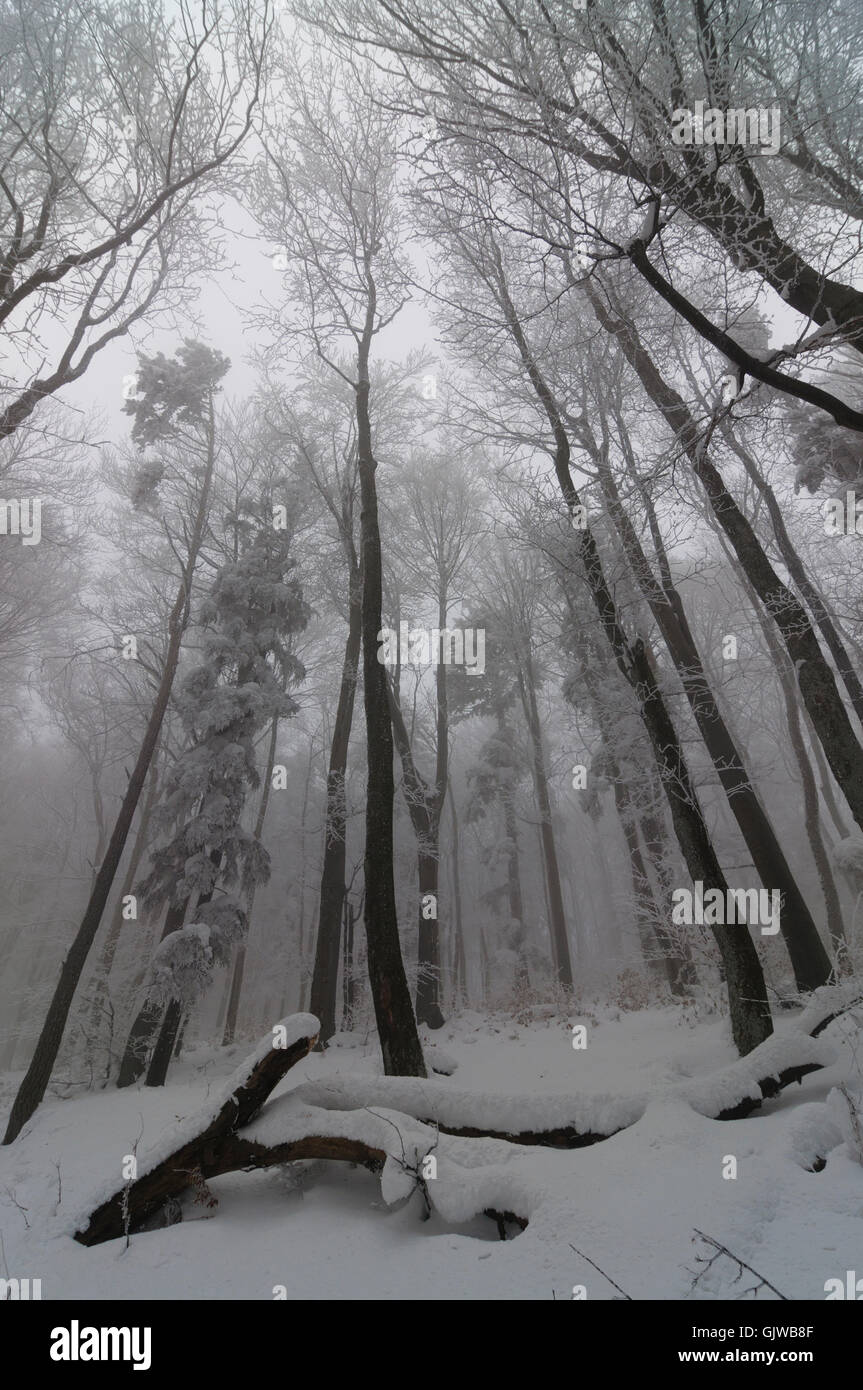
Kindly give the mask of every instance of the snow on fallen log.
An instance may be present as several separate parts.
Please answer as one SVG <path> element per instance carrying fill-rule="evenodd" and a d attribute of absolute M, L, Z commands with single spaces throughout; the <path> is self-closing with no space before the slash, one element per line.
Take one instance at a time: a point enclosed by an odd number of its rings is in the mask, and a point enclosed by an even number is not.
<path fill-rule="evenodd" d="M 437 1131 L 436 1127 L 416 1121 L 397 1108 L 325 1108 L 306 1102 L 304 1085 L 271 1102 L 252 1123 L 236 1136 L 237 1140 L 266 1154 L 268 1163 L 290 1160 L 300 1142 L 308 1146 L 310 1156 L 318 1156 L 327 1143 L 348 1142 L 366 1148 L 368 1159 L 384 1159 L 380 1191 L 388 1206 L 405 1199 L 421 1187 L 428 1207 L 454 1223 L 464 1223 L 478 1215 L 509 1216 L 524 1226 L 542 1196 L 523 1148 L 496 1139 L 466 1140 Z M 428 1157 L 435 1160 L 434 1180 L 425 1185 L 423 1167 Z"/>
<path fill-rule="evenodd" d="M 859 981 L 835 985 L 827 985 L 817 988 L 812 994 L 806 1006 L 795 1022 L 795 1028 L 816 1038 L 834 1019 L 858 1004 L 863 1005 L 863 993 Z"/>
<path fill-rule="evenodd" d="M 342 1075 L 323 1081 L 301 1083 L 296 1093 L 311 1105 L 345 1111 L 364 1106 L 383 1106 L 435 1125 L 448 1134 L 466 1137 L 490 1137 L 513 1143 L 569 1148 L 586 1146 L 606 1138 L 636 1122 L 644 1112 L 648 1097 L 633 1095 L 538 1095 L 529 1093 L 506 1095 L 460 1091 L 442 1083 L 416 1078 L 358 1075 Z"/>
<path fill-rule="evenodd" d="M 709 1118 L 725 1120 L 744 1117 L 786 1086 L 808 1074 L 831 1064 L 836 1058 L 836 1049 L 823 1040 L 795 1031 L 781 1036 L 773 1035 L 749 1053 L 720 1070 L 698 1078 L 690 1079 L 671 1088 L 673 1094 L 689 1103 L 695 1111 Z"/>
<path fill-rule="evenodd" d="M 218 1167 L 220 1146 L 234 1132 L 254 1117 L 290 1068 L 307 1055 L 316 1042 L 320 1024 L 311 1014 L 296 1014 L 277 1024 L 207 1105 L 167 1134 L 138 1161 L 136 1179 L 108 1192 L 91 1213 L 86 1228 L 76 1231 L 76 1239 L 85 1244 L 94 1244 L 140 1226 L 180 1191 L 201 1181 L 206 1170 L 213 1171 Z"/>
<path fill-rule="evenodd" d="M 793 1082 L 834 1062 L 837 1049 L 818 1036 L 835 1017 L 860 1002 L 860 986 L 844 985 L 816 990 L 794 1027 L 718 1071 L 638 1095 L 595 1095 L 474 1094 L 429 1079 L 340 1075 L 326 1081 L 304 1082 L 274 1101 L 267 1098 L 288 1070 L 313 1048 L 319 1025 L 312 1015 L 296 1015 L 275 1027 L 211 1102 L 148 1152 L 136 1179 L 107 1194 L 75 1237 L 88 1246 L 140 1229 L 162 1207 L 190 1186 L 210 1200 L 205 1179 L 233 1171 L 263 1168 L 302 1159 L 335 1159 L 381 1168 L 383 1198 L 389 1205 L 421 1189 L 428 1209 L 433 1205 L 448 1221 L 463 1222 L 480 1212 L 526 1224 L 543 1195 L 532 1176 L 524 1147 L 575 1148 L 597 1143 L 638 1122 L 652 1099 L 679 1099 L 707 1118 L 727 1120 L 743 1117 Z M 433 1155 L 436 1170 L 431 1188 L 426 1184 L 425 1163 Z M 818 1144 L 801 1134 L 801 1158 Z"/>

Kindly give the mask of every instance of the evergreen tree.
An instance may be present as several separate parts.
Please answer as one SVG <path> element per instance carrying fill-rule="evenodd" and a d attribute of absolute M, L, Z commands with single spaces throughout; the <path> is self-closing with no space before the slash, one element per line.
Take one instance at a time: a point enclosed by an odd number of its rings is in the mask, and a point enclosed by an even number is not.
<path fill-rule="evenodd" d="M 168 907 L 165 932 L 151 966 L 151 980 L 145 1010 L 150 1026 L 132 1029 L 136 1053 L 144 1052 L 162 1007 L 167 1005 L 163 1033 L 147 1083 L 161 1085 L 182 1014 L 207 988 L 215 965 L 229 963 L 233 946 L 246 933 L 247 917 L 241 899 L 269 878 L 269 854 L 257 838 L 240 823 L 248 794 L 260 784 L 254 753 L 256 737 L 273 718 L 290 717 L 298 708 L 287 688 L 303 679 L 304 669 L 291 650 L 291 636 L 305 628 L 310 613 L 296 578 L 286 535 L 262 527 L 236 560 L 221 569 L 199 616 L 207 629 L 202 662 L 182 681 L 177 706 L 190 742 L 169 772 L 156 822 L 171 836 L 153 852 L 150 871 L 137 890 L 148 908 Z M 190 904 L 194 902 L 193 921 L 182 925 Z"/>

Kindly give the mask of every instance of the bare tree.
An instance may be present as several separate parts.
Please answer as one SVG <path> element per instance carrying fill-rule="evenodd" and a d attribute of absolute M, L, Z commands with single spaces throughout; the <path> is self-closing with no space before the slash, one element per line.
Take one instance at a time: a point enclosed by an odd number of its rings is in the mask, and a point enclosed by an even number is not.
<path fill-rule="evenodd" d="M 73 997 L 104 913 L 157 745 L 177 669 L 182 641 L 189 619 L 193 581 L 206 526 L 215 458 L 214 397 L 218 382 L 229 366 L 226 358 L 190 343 L 177 361 L 170 362 L 162 355 L 142 359 L 137 381 L 142 395 L 127 404 L 135 420 L 133 435 L 142 448 L 176 432 L 181 435 L 186 467 L 189 453 L 198 455 L 191 516 L 184 532 L 185 551 L 177 557 L 180 570 L 179 586 L 168 620 L 168 643 L 152 707 L 133 769 L 79 929 L 65 959 L 37 1046 L 10 1112 L 3 1144 L 13 1142 L 44 1096 L 61 1042 Z M 146 492 L 153 493 L 164 473 L 163 462 L 145 472 Z"/>
<path fill-rule="evenodd" d="M 389 121 L 364 91 L 355 72 L 339 76 L 318 57 L 300 65 L 284 53 L 280 111 L 273 110 L 261 135 L 268 155 L 254 187 L 256 212 L 266 233 L 282 251 L 300 322 L 295 329 L 304 350 L 320 357 L 354 392 L 361 505 L 360 538 L 362 605 L 363 684 L 368 762 L 364 908 L 369 966 L 380 1044 L 387 1073 L 425 1075 L 425 1069 L 400 949 L 393 874 L 393 744 L 385 670 L 378 658 L 382 618 L 382 566 L 370 369 L 374 340 L 399 312 L 407 296 L 406 273 L 401 264 L 394 152 Z M 339 355 L 350 344 L 352 359 L 350 374 L 339 365 Z"/>

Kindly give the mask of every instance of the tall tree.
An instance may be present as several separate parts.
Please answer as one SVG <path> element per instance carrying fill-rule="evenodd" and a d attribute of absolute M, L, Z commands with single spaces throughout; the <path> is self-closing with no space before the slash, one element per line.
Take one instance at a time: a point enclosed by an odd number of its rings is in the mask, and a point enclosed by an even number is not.
<path fill-rule="evenodd" d="M 146 906 L 168 905 L 169 913 L 153 976 L 153 991 L 144 1007 L 149 1025 L 161 1015 L 151 1005 L 160 1002 L 165 1006 L 164 1022 L 147 1079 L 149 1085 L 163 1085 L 184 1007 L 195 1001 L 194 989 L 207 984 L 212 963 L 229 964 L 233 948 L 246 930 L 249 909 L 227 890 L 237 883 L 248 897 L 269 872 L 269 857 L 259 837 L 240 824 L 249 790 L 259 786 L 254 737 L 269 721 L 294 714 L 297 704 L 286 688 L 305 674 L 290 649 L 290 636 L 305 626 L 309 612 L 295 577 L 287 538 L 264 523 L 236 562 L 221 569 L 199 616 L 208 630 L 201 664 L 184 679 L 177 701 L 190 742 L 166 776 L 160 823 L 174 828 L 171 838 L 152 852 L 152 868 L 138 890 Z M 138 1018 L 132 1030 L 136 1049 L 145 1054 L 153 1034 L 142 1029 Z M 170 995 L 170 981 L 175 967 L 189 973 L 189 987 Z M 182 921 L 193 901 L 194 922 L 185 928 Z M 134 1078 L 127 1067 L 121 1079 L 125 1083 Z"/>
<path fill-rule="evenodd" d="M 354 391 L 360 500 L 360 545 L 363 682 L 368 778 L 367 784 L 364 912 L 370 977 L 383 1062 L 388 1074 L 426 1075 L 400 947 L 393 872 L 393 744 L 385 666 L 379 661 L 383 578 L 371 378 L 372 349 L 379 334 L 395 318 L 407 298 L 407 278 L 402 263 L 392 127 L 354 75 L 341 78 L 319 58 L 309 59 L 302 70 L 282 53 L 280 110 L 273 109 L 262 135 L 268 157 L 254 188 L 256 212 L 267 235 L 280 246 L 303 321 L 291 329 L 305 351 L 317 353 Z M 350 342 L 353 362 L 349 374 L 340 367 L 337 354 Z M 275 323 L 277 334 L 283 338 L 286 325 Z"/>
<path fill-rule="evenodd" d="M 8 1119 L 4 1145 L 12 1142 L 43 1099 L 61 1042 L 74 995 L 106 906 L 158 742 L 177 669 L 182 641 L 189 619 L 193 581 L 206 526 L 215 458 L 214 396 L 229 365 L 227 359 L 199 344 L 187 342 L 172 360 L 160 355 L 140 358 L 137 398 L 126 402 L 126 411 L 134 417 L 132 437 L 141 449 L 181 435 L 188 450 L 194 482 L 192 510 L 184 536 L 185 548 L 179 558 L 181 572 L 177 592 L 168 620 L 168 642 L 156 692 L 143 738 L 85 913 L 66 958 L 32 1059 L 18 1091 Z M 147 471 L 151 487 L 156 485 L 164 467 L 158 462 Z"/>

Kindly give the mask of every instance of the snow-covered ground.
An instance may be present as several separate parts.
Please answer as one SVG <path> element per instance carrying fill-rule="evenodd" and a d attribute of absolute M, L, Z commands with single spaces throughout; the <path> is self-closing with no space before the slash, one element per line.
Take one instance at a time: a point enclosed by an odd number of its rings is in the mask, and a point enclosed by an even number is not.
<path fill-rule="evenodd" d="M 539 1106 L 567 1096 L 587 1114 L 621 1113 L 628 1127 L 591 1147 L 564 1151 L 441 1137 L 438 1178 L 428 1184 L 439 1210 L 424 1222 L 421 1196 L 393 1209 L 383 1200 L 380 1177 L 360 1168 L 324 1162 L 214 1179 L 215 1210 L 187 1205 L 182 1223 L 88 1249 L 72 1240 L 72 1231 L 108 1187 L 121 1185 L 124 1155 L 164 1148 L 181 1121 L 208 1104 L 252 1046 L 187 1054 L 162 1090 L 108 1090 L 44 1104 L 14 1146 L 0 1149 L 0 1274 L 42 1279 L 42 1299 L 272 1299 L 279 1285 L 290 1299 L 572 1299 L 574 1286 L 584 1286 L 588 1300 L 622 1296 L 590 1260 L 633 1299 L 740 1298 L 755 1280 L 721 1255 L 692 1289 L 697 1257 L 716 1253 L 694 1238 L 696 1228 L 726 1246 L 790 1299 L 823 1299 L 826 1280 L 863 1270 L 863 1168 L 838 1139 L 824 1100 L 841 1080 L 859 1087 L 863 1057 L 860 1033 L 850 1016 L 830 1024 L 822 1039 L 837 1060 L 741 1120 L 718 1121 L 698 1112 L 686 1098 L 700 1095 L 699 1080 L 734 1062 L 735 1054 L 723 1022 L 682 1022 L 679 1010 L 653 1009 L 635 1013 L 594 1015 L 583 1051 L 572 1048 L 572 1017 L 524 1027 L 504 1018 L 464 1014 L 433 1038 L 457 1067 L 451 1077 L 435 1076 L 435 1086 L 490 1097 L 524 1096 Z M 274 1094 L 280 1096 L 303 1084 L 313 1094 L 341 1073 L 373 1077 L 381 1071 L 375 1041 L 353 1037 L 295 1066 Z M 529 1219 L 528 1229 L 503 1243 L 489 1218 L 456 1219 L 471 1209 L 473 1184 L 500 1205 L 511 1199 Z M 806 1166 L 828 1149 L 826 1168 L 812 1173 Z M 501 1099 L 486 1103 L 508 1115 L 520 1108 Z M 17 1078 L 6 1077 L 2 1094 L 6 1110 Z M 795 1017 L 779 1020 L 779 1036 L 794 1032 Z M 725 1178 L 731 1155 L 737 1160 L 737 1178 Z"/>

